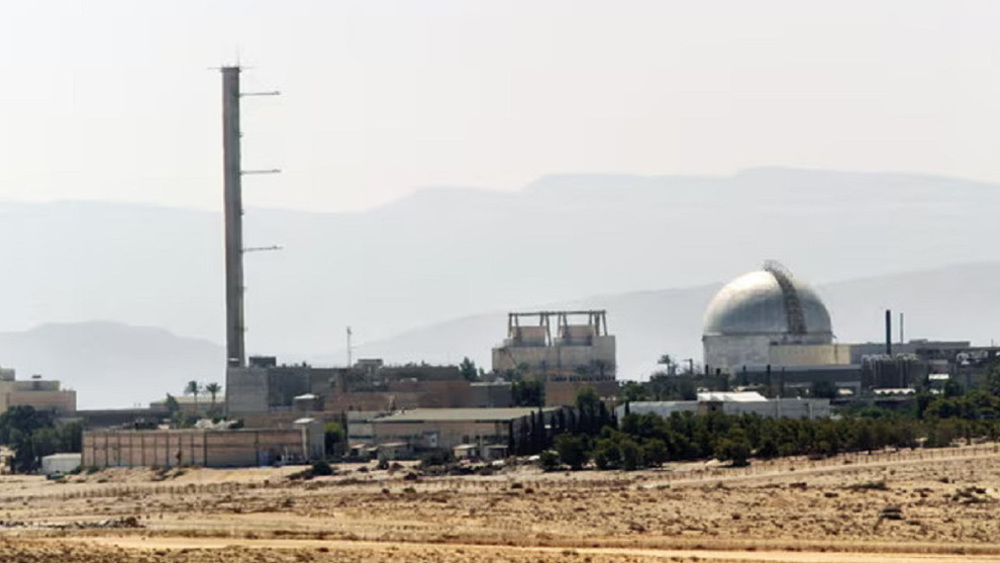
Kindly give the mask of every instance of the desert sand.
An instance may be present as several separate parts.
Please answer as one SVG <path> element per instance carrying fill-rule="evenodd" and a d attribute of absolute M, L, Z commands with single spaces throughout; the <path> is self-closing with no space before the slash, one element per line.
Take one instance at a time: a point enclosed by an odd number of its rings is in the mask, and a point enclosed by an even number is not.
<path fill-rule="evenodd" d="M 337 475 L 306 480 L 288 478 L 302 467 L 238 469 L 111 469 L 50 482 L 39 476 L 3 476 L 0 480 L 0 561 L 121 562 L 184 561 L 200 562 L 385 561 L 635 562 L 648 561 L 810 561 L 816 563 L 870 561 L 1000 561 L 1000 449 L 993 444 L 943 450 L 844 456 L 822 461 L 791 459 L 772 462 L 755 461 L 751 468 L 729 468 L 703 463 L 670 464 L 662 470 L 633 472 L 593 471 L 544 473 L 530 465 L 503 468 L 490 475 L 431 476 L 406 463 L 378 471 L 373 463 L 336 465 Z"/>

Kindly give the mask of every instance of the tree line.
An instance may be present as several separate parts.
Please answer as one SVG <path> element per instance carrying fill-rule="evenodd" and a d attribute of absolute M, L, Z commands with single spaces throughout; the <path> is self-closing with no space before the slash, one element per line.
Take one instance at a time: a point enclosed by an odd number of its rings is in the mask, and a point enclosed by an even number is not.
<path fill-rule="evenodd" d="M 542 450 L 541 465 L 551 470 L 565 465 L 572 469 L 580 469 L 591 463 L 599 469 L 622 469 L 629 470 L 658 466 L 669 461 L 718 459 L 738 466 L 748 464 L 750 457 L 765 458 L 792 456 L 826 457 L 849 452 L 870 452 L 887 448 L 946 447 L 960 440 L 970 441 L 980 438 L 1000 440 L 1000 396 L 983 390 L 957 396 L 920 395 L 911 412 L 896 412 L 884 409 L 871 408 L 845 414 L 839 418 L 811 419 L 768 418 L 750 414 L 734 415 L 717 412 L 702 413 L 678 412 L 666 417 L 649 414 L 626 413 L 618 426 L 611 415 L 600 419 L 600 424 L 574 430 L 552 425 L 551 439 Z"/>

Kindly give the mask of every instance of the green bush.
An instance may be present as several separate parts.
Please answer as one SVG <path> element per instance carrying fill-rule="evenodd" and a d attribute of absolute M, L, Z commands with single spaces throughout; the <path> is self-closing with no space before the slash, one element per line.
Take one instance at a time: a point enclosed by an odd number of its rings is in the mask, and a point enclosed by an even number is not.
<path fill-rule="evenodd" d="M 586 464 L 589 458 L 589 441 L 587 435 L 577 434 L 561 434 L 555 438 L 555 446 L 558 453 L 559 460 L 564 464 L 569 466 L 573 470 L 579 470 Z"/>
<path fill-rule="evenodd" d="M 311 471 L 312 475 L 317 476 L 329 476 L 335 474 L 333 469 L 328 462 L 320 460 L 322 461 L 317 461 L 312 464 Z"/>
<path fill-rule="evenodd" d="M 545 450 L 539 454 L 539 465 L 544 471 L 548 472 L 558 470 L 561 466 L 559 462 L 559 457 L 557 453 L 551 450 Z"/>

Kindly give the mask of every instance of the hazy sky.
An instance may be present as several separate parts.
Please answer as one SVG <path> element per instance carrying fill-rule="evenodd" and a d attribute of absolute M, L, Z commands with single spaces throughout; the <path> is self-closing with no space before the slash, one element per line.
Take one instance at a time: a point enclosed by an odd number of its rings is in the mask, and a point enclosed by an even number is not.
<path fill-rule="evenodd" d="M 333 211 L 358 210 L 389 201 L 423 185 L 446 185 L 516 189 L 539 176 L 552 173 L 727 174 L 746 167 L 766 165 L 925 172 L 999 181 L 1000 69 L 997 60 L 1000 3 L 920 0 L 811 2 L 787 1 L 420 1 L 98 1 L 55 0 L 50 2 L 6 2 L 0 10 L 0 198 L 13 200 L 92 199 L 138 201 L 218 209 L 221 201 L 220 78 L 210 67 L 239 60 L 253 67 L 244 74 L 246 90 L 280 88 L 283 97 L 248 100 L 244 109 L 245 167 L 285 169 L 280 177 L 254 178 L 245 183 L 247 204 Z"/>

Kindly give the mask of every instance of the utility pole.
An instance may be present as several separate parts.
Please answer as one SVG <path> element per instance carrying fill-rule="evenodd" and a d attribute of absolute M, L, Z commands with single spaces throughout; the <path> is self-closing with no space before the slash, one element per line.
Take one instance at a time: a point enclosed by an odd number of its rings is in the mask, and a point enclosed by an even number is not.
<path fill-rule="evenodd" d="M 243 246 L 243 232 L 242 175 L 247 174 L 274 173 L 279 170 L 248 171 L 242 170 L 241 155 L 240 102 L 241 96 L 258 95 L 277 95 L 279 92 L 251 93 L 245 94 L 240 92 L 240 79 L 241 67 L 236 66 L 221 67 L 223 91 L 223 136 L 225 255 L 227 367 L 246 367 L 244 301 L 245 288 L 244 283 L 243 256 L 246 251 L 279 249 L 274 247 L 247 249 Z"/>
<path fill-rule="evenodd" d="M 347 367 L 348 369 L 352 367 L 352 330 L 349 325 L 346 329 L 347 358 Z"/>

